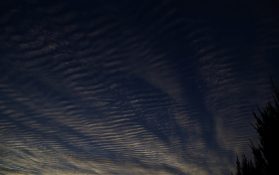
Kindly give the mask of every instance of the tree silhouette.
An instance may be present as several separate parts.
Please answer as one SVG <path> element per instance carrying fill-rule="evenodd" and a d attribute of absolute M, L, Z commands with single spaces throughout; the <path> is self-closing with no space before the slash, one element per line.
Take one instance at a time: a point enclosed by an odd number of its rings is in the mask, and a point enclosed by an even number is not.
<path fill-rule="evenodd" d="M 273 85 L 273 99 L 274 99 L 272 103 L 268 103 L 263 109 L 259 109 L 258 114 L 254 113 L 255 118 L 256 122 L 254 126 L 258 134 L 259 142 L 257 145 L 251 142 L 251 147 L 253 155 L 253 160 L 248 160 L 244 153 L 242 157 L 240 162 L 238 157 L 236 163 L 236 175 L 274 175 L 279 174 L 279 167 L 276 167 L 278 163 L 279 155 L 279 93 L 278 89 Z"/>

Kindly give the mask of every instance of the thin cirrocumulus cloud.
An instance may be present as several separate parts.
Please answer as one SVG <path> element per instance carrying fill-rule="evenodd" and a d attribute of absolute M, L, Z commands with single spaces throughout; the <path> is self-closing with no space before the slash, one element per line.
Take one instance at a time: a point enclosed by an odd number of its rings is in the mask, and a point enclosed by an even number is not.
<path fill-rule="evenodd" d="M 143 125 L 136 121 L 136 112 L 134 108 L 129 109 L 129 104 L 125 107 L 125 111 L 121 111 L 122 104 L 109 104 L 105 103 L 101 106 L 98 100 L 95 106 L 93 99 L 90 104 L 82 102 L 81 96 L 66 99 L 70 97 L 58 97 L 51 94 L 47 95 L 38 86 L 40 85 L 33 76 L 30 83 L 21 79 L 31 79 L 28 77 L 14 77 L 20 73 L 13 74 L 15 70 L 11 70 L 5 74 L 8 75 L 9 79 L 5 78 L 1 79 L 1 91 L 4 97 L 1 103 L 1 112 L 4 117 L 1 138 L 3 144 L 1 147 L 3 150 L 5 158 L 2 164 L 5 173 L 14 172 L 13 166 L 17 166 L 21 167 L 17 171 L 24 173 L 70 173 L 72 169 L 80 173 L 88 171 L 79 167 L 89 161 L 90 163 L 85 167 L 97 166 L 96 171 L 104 172 L 102 174 L 111 174 L 106 166 L 102 168 L 94 164 L 94 160 L 105 159 L 107 153 L 108 167 L 120 166 L 111 169 L 112 172 L 118 172 L 124 174 L 126 170 L 142 173 L 148 173 L 164 171 L 175 171 L 201 173 L 206 174 L 206 171 L 194 164 L 184 162 L 180 156 L 176 154 L 161 141 L 160 137 L 145 129 Z M 58 161 L 55 159 L 67 156 L 78 158 L 77 154 L 87 161 L 79 160 L 80 165 L 77 163 L 68 163 L 68 159 Z M 113 165 L 114 158 L 109 157 L 114 155 L 129 165 L 129 159 L 135 158 L 131 160 L 134 165 L 129 168 L 121 164 Z M 67 162 L 67 164 L 75 164 L 74 168 L 59 168 L 63 165 L 55 165 L 59 162 Z M 144 169 L 144 164 L 153 167 L 157 167 L 166 164 L 168 168 L 162 168 L 155 170 Z M 19 89 L 8 83 L 11 78 L 16 82 L 24 82 Z M 41 164 L 45 164 L 48 168 L 40 169 Z M 141 162 L 141 168 L 133 166 L 139 166 L 134 162 Z M 105 110 L 108 106 L 112 108 L 110 111 Z M 55 91 L 55 89 L 48 88 L 49 91 Z M 148 101 L 147 96 L 142 101 Z M 95 164 L 105 164 L 102 161 Z M 151 104 L 151 111 L 154 107 Z M 146 114 L 142 114 L 147 116 L 151 113 Z M 74 150 L 79 150 L 75 153 L 74 154 Z M 86 155 L 87 152 L 92 154 Z"/>
<path fill-rule="evenodd" d="M 77 3 L 72 1 L 53 4 L 26 0 L 16 4 L 8 3 L 1 13 L 0 21 L 2 25 L 0 37 L 0 141 L 0 174 L 98 174 L 102 175 L 109 174 L 160 174 L 164 175 L 178 174 L 203 175 L 228 173 L 233 167 L 234 155 L 245 150 L 249 137 L 253 136 L 250 126 L 251 113 L 255 105 L 268 99 L 269 88 L 265 79 L 271 66 L 265 56 L 267 46 L 257 40 L 245 50 L 241 49 L 251 43 L 241 38 L 252 28 L 248 23 L 247 29 L 238 35 L 230 25 L 224 28 L 218 25 L 220 21 L 197 15 L 183 3 L 179 4 L 166 0 L 154 3 L 150 2 L 132 4 L 124 1 L 118 4 L 113 1 L 106 3 L 100 1 Z M 267 28 L 260 30 L 243 37 L 264 36 Z M 245 55 L 248 59 L 236 59 Z M 260 29 L 265 23 L 258 23 Z M 225 38 L 231 35 L 239 37 Z M 242 42 L 240 47 L 235 44 Z"/>
<path fill-rule="evenodd" d="M 216 138 L 219 145 L 225 149 L 234 152 L 239 153 L 247 151 L 249 143 L 249 138 L 254 139 L 251 125 L 253 116 L 251 112 L 268 101 L 270 90 L 270 85 L 267 78 L 272 73 L 265 70 L 271 70 L 271 66 L 266 59 L 265 50 L 263 50 L 265 42 L 257 42 L 245 47 L 248 43 L 242 43 L 237 47 L 230 49 L 230 45 L 234 42 L 241 43 L 241 38 L 232 38 L 235 33 L 234 29 L 227 29 L 227 32 L 231 34 L 227 36 L 226 41 L 217 37 L 205 37 L 209 40 L 206 42 L 215 42 L 219 40 L 219 45 L 214 46 L 198 48 L 197 53 L 199 57 L 199 65 L 201 80 L 205 85 L 205 104 L 208 110 L 214 117 Z M 247 50 L 245 62 L 236 58 L 240 57 L 244 47 Z M 266 33 L 259 32 L 257 33 L 252 33 L 256 40 Z M 206 43 L 202 40 L 194 44 L 199 45 L 201 42 Z M 223 44 L 228 46 L 223 48 L 219 46 Z M 214 33 L 212 29 L 207 34 L 210 33 Z"/>

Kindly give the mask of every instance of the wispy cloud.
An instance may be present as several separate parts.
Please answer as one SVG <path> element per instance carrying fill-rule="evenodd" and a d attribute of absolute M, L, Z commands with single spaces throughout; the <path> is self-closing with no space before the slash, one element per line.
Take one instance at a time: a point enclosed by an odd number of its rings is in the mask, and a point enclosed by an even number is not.
<path fill-rule="evenodd" d="M 94 2 L 76 5 L 72 2 L 57 4 L 48 3 L 42 6 L 37 1 L 23 2 L 17 6 L 6 8 L 0 22 L 4 26 L 0 35 L 1 48 L 0 71 L 0 174 L 101 174 L 151 174 L 193 174 L 197 175 L 224 174 L 231 168 L 235 151 L 240 152 L 245 149 L 247 137 L 251 136 L 251 131 L 248 127 L 252 110 L 261 97 L 267 100 L 266 70 L 271 67 L 264 57 L 265 50 L 255 49 L 262 46 L 255 44 L 246 51 L 218 37 L 209 21 L 185 17 L 183 7 L 166 0 L 159 4 L 150 3 L 132 5 L 130 9 L 124 4 Z M 250 58 L 246 60 L 235 59 L 246 55 Z M 227 29 L 218 29 L 224 32 Z"/>

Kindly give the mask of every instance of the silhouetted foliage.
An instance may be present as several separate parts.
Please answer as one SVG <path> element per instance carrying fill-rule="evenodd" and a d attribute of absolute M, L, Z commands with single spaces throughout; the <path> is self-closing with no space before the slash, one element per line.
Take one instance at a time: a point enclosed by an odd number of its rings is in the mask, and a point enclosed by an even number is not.
<path fill-rule="evenodd" d="M 268 103 L 263 109 L 259 109 L 258 114 L 254 113 L 256 121 L 255 128 L 258 134 L 259 144 L 255 145 L 256 144 L 251 143 L 251 147 L 253 155 L 253 160 L 248 160 L 244 154 L 240 162 L 238 157 L 236 163 L 236 175 L 275 175 L 279 174 L 279 167 L 276 167 L 279 157 L 279 98 L 279 93 L 278 89 L 273 85 L 274 88 L 273 103 Z"/>

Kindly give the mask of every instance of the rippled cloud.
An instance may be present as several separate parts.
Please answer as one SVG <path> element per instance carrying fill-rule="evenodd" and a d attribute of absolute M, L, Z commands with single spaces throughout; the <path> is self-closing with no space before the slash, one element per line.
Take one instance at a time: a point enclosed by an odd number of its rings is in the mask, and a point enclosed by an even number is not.
<path fill-rule="evenodd" d="M 158 174 L 167 175 L 176 174 L 203 175 L 228 173 L 232 169 L 235 154 L 243 152 L 247 147 L 247 140 L 254 135 L 250 124 L 252 120 L 251 113 L 255 106 L 268 100 L 269 87 L 267 77 L 275 72 L 266 53 L 268 41 L 260 41 L 273 22 L 256 16 L 258 28 L 254 29 L 255 22 L 248 23 L 244 30 L 238 31 L 244 24 L 236 22 L 222 26 L 222 19 L 212 14 L 212 20 L 204 14 L 196 16 L 186 4 L 164 0 L 160 2 L 130 3 L 123 0 L 117 4 L 111 1 L 106 3 L 99 1 L 78 3 L 71 1 L 57 4 L 34 1 L 10 2 L 3 5 L 0 19 L 1 27 L 0 40 L 1 44 L 0 57 L 0 174 L 101 174 L 134 174 Z M 248 40 L 255 37 L 255 41 Z"/>

